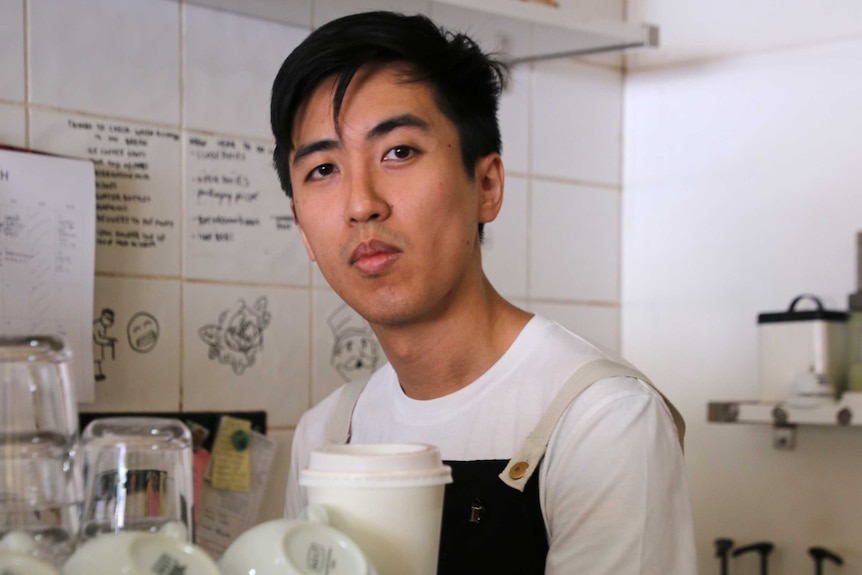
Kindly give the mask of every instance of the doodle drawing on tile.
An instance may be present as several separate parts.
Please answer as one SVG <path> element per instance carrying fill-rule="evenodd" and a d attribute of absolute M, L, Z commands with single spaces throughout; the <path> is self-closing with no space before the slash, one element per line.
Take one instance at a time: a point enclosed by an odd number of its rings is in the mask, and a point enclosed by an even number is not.
<path fill-rule="evenodd" d="M 344 380 L 348 381 L 363 375 L 369 375 L 377 368 L 381 358 L 379 345 L 368 323 L 349 307 L 345 304 L 341 304 L 329 317 L 327 321 L 333 333 L 334 341 L 332 349 L 330 363 Z"/>
<path fill-rule="evenodd" d="M 115 360 L 117 338 L 110 336 L 107 330 L 114 325 L 114 311 L 109 308 L 103 308 L 99 317 L 94 320 L 93 327 L 93 340 L 96 347 L 94 355 L 95 381 L 102 381 L 106 379 L 103 369 L 103 364 L 106 359 Z M 109 356 L 106 358 L 106 351 L 109 351 Z"/>
<path fill-rule="evenodd" d="M 209 346 L 208 358 L 230 366 L 236 375 L 242 375 L 244 371 L 254 363 L 257 353 L 263 349 L 263 333 L 270 323 L 272 315 L 267 311 L 268 299 L 263 295 L 250 308 L 242 298 L 231 308 L 224 311 L 219 315 L 217 324 L 207 324 L 198 330 L 199 337 Z"/>
<path fill-rule="evenodd" d="M 140 353 L 148 353 L 153 350 L 158 342 L 159 334 L 159 325 L 157 319 L 150 313 L 141 311 L 134 314 L 127 324 L 127 336 L 129 344 L 133 351 Z"/>

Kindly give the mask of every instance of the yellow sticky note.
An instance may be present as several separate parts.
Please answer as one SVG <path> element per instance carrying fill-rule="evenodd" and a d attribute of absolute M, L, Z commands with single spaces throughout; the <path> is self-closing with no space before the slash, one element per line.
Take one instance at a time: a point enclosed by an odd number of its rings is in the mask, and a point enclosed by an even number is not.
<path fill-rule="evenodd" d="M 249 445 L 251 434 L 251 422 L 247 420 L 223 415 L 220 422 L 219 429 L 213 446 L 211 483 L 214 488 L 238 491 L 249 491 L 251 487 L 251 478 Z"/>

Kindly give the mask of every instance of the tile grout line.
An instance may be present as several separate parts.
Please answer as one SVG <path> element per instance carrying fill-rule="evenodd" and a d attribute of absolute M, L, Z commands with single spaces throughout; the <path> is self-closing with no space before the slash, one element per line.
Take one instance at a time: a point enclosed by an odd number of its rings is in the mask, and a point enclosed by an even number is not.
<path fill-rule="evenodd" d="M 31 75 L 30 71 L 31 61 L 30 55 L 29 0 L 22 0 L 22 16 L 24 52 L 24 97 L 25 119 L 25 147 L 32 150 L 31 133 L 31 111 L 30 107 L 31 81 Z"/>
<path fill-rule="evenodd" d="M 178 30 L 178 74 L 179 108 L 178 112 L 180 140 L 180 219 L 179 226 L 180 248 L 180 260 L 179 321 L 179 353 L 180 357 L 179 374 L 179 388 L 178 393 L 179 411 L 183 412 L 184 407 L 185 375 L 183 367 L 186 363 L 185 335 L 185 310 L 184 306 L 185 298 L 185 261 L 186 257 L 185 242 L 185 232 L 186 216 L 184 190 L 187 177 L 187 160 L 185 150 L 185 138 L 183 137 L 185 125 L 184 108 L 185 95 L 184 90 L 184 42 L 185 38 L 184 23 L 184 12 L 185 0 L 179 0 L 177 4 Z"/>

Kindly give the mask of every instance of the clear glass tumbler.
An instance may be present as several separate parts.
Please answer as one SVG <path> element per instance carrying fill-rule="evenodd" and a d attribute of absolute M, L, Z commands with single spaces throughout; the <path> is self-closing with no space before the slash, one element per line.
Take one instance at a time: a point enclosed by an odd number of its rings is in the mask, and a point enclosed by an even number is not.
<path fill-rule="evenodd" d="M 143 417 L 109 417 L 93 420 L 82 432 L 86 497 L 82 516 L 81 539 L 85 541 L 102 534 L 128 531 L 157 532 L 168 526 L 174 533 L 179 526 L 183 529 L 185 541 L 193 542 L 192 501 L 192 443 L 190 430 L 179 420 L 167 418 Z"/>
<path fill-rule="evenodd" d="M 79 527 L 80 506 L 83 496 L 80 467 L 76 454 L 78 443 L 77 414 L 72 377 L 71 355 L 62 338 L 54 336 L 29 336 L 25 337 L 0 337 L 0 538 L 27 536 L 33 540 L 32 555 L 58 566 L 73 552 Z"/>

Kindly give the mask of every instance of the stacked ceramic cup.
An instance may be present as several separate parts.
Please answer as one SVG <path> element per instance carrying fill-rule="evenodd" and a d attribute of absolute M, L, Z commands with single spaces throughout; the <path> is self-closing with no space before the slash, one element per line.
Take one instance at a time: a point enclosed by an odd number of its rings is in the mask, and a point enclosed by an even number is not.
<path fill-rule="evenodd" d="M 78 462 L 75 456 L 78 442 L 77 415 L 70 361 L 71 355 L 62 339 L 54 336 L 30 336 L 26 337 L 0 337 L 0 539 L 0 570 L 4 573 L 52 573 L 51 565 L 59 568 L 73 551 L 78 530 L 82 485 Z"/>

